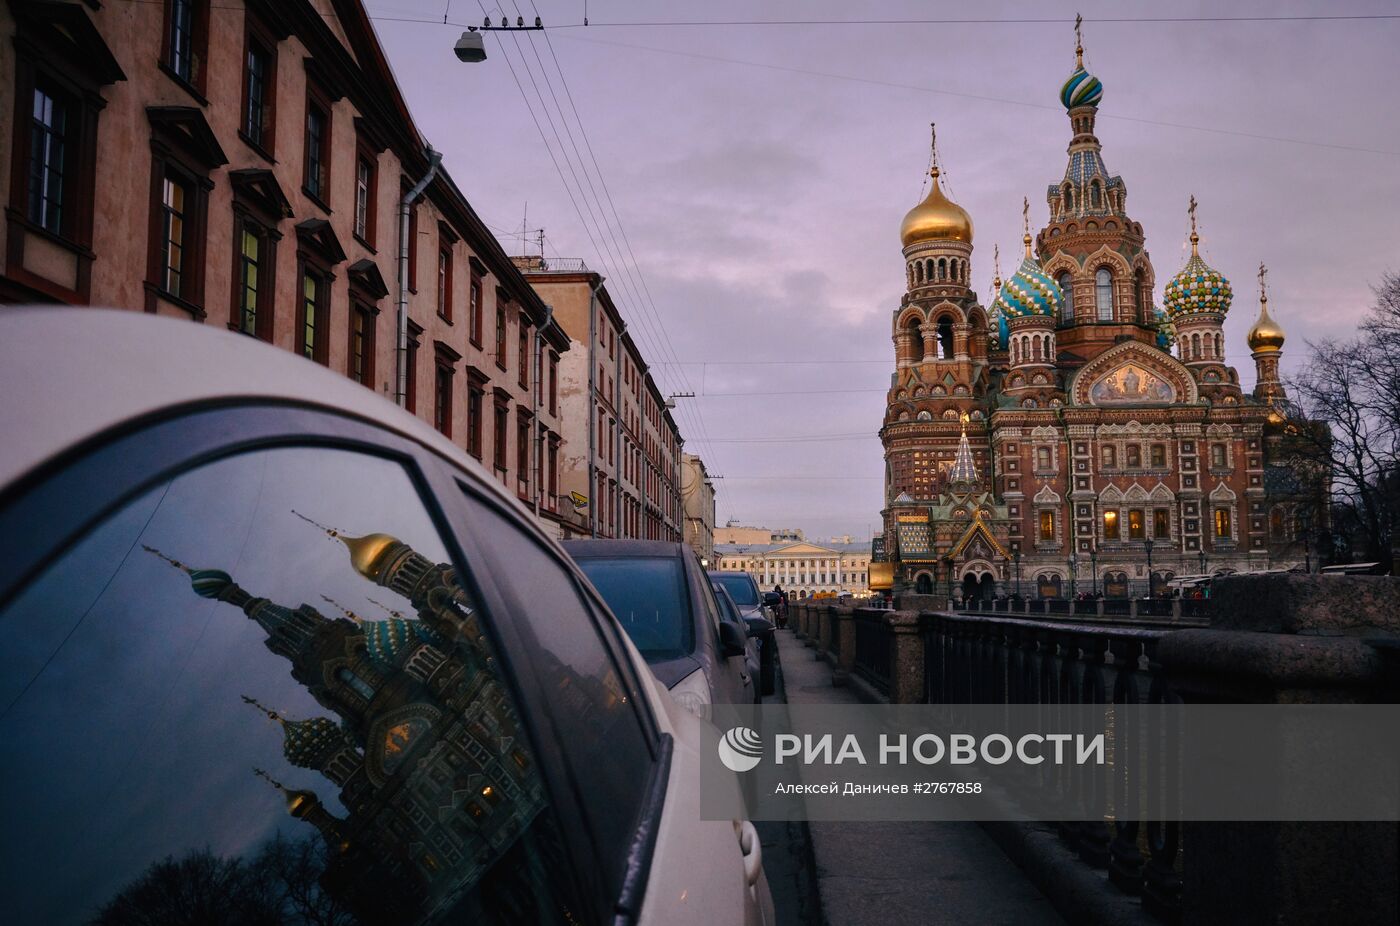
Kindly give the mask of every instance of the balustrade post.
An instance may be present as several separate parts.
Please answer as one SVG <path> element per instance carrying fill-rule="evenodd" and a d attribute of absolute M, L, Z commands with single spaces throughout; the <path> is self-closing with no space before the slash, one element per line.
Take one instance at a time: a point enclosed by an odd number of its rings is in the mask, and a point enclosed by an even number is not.
<path fill-rule="evenodd" d="M 886 622 L 892 635 L 891 673 L 889 699 L 892 704 L 919 703 L 924 696 L 924 662 L 923 639 L 920 633 L 920 613 L 911 611 L 895 611 L 887 613 Z"/>
<path fill-rule="evenodd" d="M 854 610 L 850 607 L 839 604 L 831 609 L 831 615 L 835 623 L 835 660 L 832 683 L 835 687 L 842 687 L 848 683 L 856 659 L 856 631 L 854 623 Z"/>

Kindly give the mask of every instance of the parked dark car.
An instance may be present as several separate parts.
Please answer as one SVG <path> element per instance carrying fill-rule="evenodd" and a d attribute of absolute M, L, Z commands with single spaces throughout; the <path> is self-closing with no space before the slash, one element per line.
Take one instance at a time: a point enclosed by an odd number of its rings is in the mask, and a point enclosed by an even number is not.
<path fill-rule="evenodd" d="M 569 557 L 494 475 L 434 428 L 343 375 L 248 336 L 139 312 L 50 307 L 0 310 L 0 631 L 0 781 L 0 910 L 5 923 L 322 923 L 433 926 L 443 923 L 713 924 L 774 922 L 759 838 L 750 820 L 704 820 L 694 799 L 705 727 L 670 697 Z"/>
<path fill-rule="evenodd" d="M 752 701 L 755 682 L 744 663 L 748 640 L 742 627 L 723 620 L 720 607 L 707 575 L 691 547 L 683 543 L 645 540 L 585 540 L 567 541 L 562 545 L 588 577 L 658 678 L 681 704 L 707 718 L 712 703 L 742 704 Z"/>
<path fill-rule="evenodd" d="M 711 571 L 709 575 L 717 590 L 722 589 L 736 607 L 747 628 L 748 635 L 759 642 L 760 667 L 759 672 L 761 695 L 772 696 L 776 689 L 777 651 L 773 613 L 764 603 L 751 576 L 743 572 Z"/>
<path fill-rule="evenodd" d="M 752 616 L 745 618 L 727 589 L 720 583 L 712 581 L 712 586 L 726 618 L 743 627 L 748 639 L 748 651 L 746 660 L 751 676 L 760 680 L 755 693 L 755 703 L 761 702 L 761 697 L 772 695 L 776 688 L 776 645 L 774 637 L 774 625 L 765 618 Z"/>

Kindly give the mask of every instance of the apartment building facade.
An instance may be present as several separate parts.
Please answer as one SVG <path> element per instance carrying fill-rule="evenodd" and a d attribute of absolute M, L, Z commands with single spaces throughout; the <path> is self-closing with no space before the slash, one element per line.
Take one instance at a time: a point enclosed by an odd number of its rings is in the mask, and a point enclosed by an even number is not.
<path fill-rule="evenodd" d="M 565 330 L 570 342 L 560 358 L 559 390 L 563 445 L 559 460 L 559 484 L 572 509 L 561 521 L 564 536 L 680 540 L 684 537 L 684 513 L 681 494 L 682 438 L 667 402 L 601 277 L 581 260 L 522 257 L 515 261 L 541 300 L 552 308 L 554 322 Z"/>
<path fill-rule="evenodd" d="M 558 367 L 569 341 L 442 166 L 434 166 L 359 0 L 153 0 L 137 3 L 11 1 L 0 5 L 0 111 L 15 117 L 0 133 L 0 190 L 9 190 L 5 222 L 0 227 L 0 302 L 90 305 L 146 312 L 215 326 L 297 353 L 347 376 L 425 419 L 485 465 L 549 524 L 560 520 Z M 399 319 L 401 198 L 430 173 L 431 179 L 408 211 L 406 317 Z"/>

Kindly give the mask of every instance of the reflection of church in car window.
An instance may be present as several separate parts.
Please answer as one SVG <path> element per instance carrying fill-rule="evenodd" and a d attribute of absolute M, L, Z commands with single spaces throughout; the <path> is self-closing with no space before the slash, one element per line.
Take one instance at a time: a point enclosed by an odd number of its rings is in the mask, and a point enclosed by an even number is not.
<path fill-rule="evenodd" d="M 196 595 L 238 607 L 266 633 L 265 647 L 291 663 L 291 674 L 337 721 L 325 716 L 293 719 L 260 704 L 252 692 L 243 699 L 281 727 L 284 757 L 294 767 L 314 770 L 336 785 L 346 816 L 336 817 L 312 791 L 289 788 L 277 780 L 297 773 L 255 771 L 285 795 L 289 814 L 316 829 L 328 850 L 320 888 L 346 905 L 360 922 L 420 922 L 448 913 L 497 921 L 566 913 L 544 908 L 535 888 L 564 862 L 555 827 L 535 825 L 545 809 L 544 789 L 509 697 L 496 676 L 491 655 L 470 600 L 451 564 L 436 564 L 386 533 L 352 537 L 321 527 L 346 548 L 356 573 L 408 601 L 416 617 L 376 604 L 388 617 L 370 620 L 322 595 L 343 616 L 329 617 L 306 603 L 290 608 L 248 592 L 223 570 L 190 567 L 158 550 L 145 548 L 187 574 Z M 485 878 L 488 869 L 499 865 L 509 869 Z"/>

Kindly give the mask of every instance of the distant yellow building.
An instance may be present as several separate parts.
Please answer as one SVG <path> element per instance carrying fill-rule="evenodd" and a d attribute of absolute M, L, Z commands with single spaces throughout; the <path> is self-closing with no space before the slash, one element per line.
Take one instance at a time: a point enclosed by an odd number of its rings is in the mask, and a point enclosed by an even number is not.
<path fill-rule="evenodd" d="M 745 571 L 753 577 L 763 592 L 779 586 L 792 597 L 805 598 L 821 594 L 834 595 L 845 592 L 861 596 L 869 593 L 871 543 L 834 542 L 827 544 L 797 541 L 785 543 L 716 543 L 715 550 L 719 568 L 728 571 Z"/>

